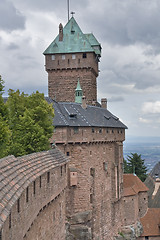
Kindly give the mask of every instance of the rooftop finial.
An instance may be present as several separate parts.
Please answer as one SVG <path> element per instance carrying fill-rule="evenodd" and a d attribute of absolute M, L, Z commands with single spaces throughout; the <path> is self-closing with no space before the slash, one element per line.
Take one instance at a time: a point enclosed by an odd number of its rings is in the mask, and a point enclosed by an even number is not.
<path fill-rule="evenodd" d="M 73 18 L 73 15 L 76 13 L 72 11 L 71 13 Z"/>
<path fill-rule="evenodd" d="M 68 22 L 69 20 L 69 0 L 67 0 L 67 4 L 68 12 Z"/>

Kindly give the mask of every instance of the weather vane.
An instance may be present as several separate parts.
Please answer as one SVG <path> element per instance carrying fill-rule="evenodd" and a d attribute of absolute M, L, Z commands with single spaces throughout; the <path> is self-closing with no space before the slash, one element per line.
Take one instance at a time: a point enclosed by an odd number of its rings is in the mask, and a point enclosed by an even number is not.
<path fill-rule="evenodd" d="M 73 18 L 73 15 L 76 13 L 72 11 L 71 13 Z"/>

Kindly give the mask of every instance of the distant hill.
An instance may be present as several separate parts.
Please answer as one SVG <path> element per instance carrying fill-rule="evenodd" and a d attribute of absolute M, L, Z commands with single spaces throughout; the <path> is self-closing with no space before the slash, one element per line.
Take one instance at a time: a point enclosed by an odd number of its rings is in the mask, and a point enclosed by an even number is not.
<path fill-rule="evenodd" d="M 124 143 L 124 157 L 126 160 L 127 155 L 130 155 L 130 153 L 137 153 L 142 155 L 142 159 L 146 160 L 145 161 L 145 165 L 147 166 L 148 170 L 149 173 L 152 169 L 156 164 L 156 163 L 160 161 L 160 137 L 142 137 L 128 136 L 127 135 L 126 140 Z"/>

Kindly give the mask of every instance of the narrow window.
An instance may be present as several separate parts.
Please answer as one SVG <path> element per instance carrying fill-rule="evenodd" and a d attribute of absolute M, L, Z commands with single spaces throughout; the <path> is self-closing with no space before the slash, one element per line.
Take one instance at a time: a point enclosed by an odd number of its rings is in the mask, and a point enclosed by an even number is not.
<path fill-rule="evenodd" d="M 19 214 L 20 210 L 20 199 L 18 199 L 17 202 L 17 211 Z"/>
<path fill-rule="evenodd" d="M 112 133 L 114 133 L 114 130 L 112 130 Z"/>
<path fill-rule="evenodd" d="M 61 177 L 63 174 L 63 167 L 61 165 Z"/>
<path fill-rule="evenodd" d="M 66 172 L 66 164 L 64 165 L 65 169 L 65 174 Z"/>
<path fill-rule="evenodd" d="M 65 60 L 65 55 L 62 55 L 62 60 Z"/>
<path fill-rule="evenodd" d="M 78 59 L 78 63 L 80 64 L 80 59 Z"/>
<path fill-rule="evenodd" d="M 26 202 L 30 201 L 29 200 L 29 187 L 27 187 L 26 190 Z"/>
<path fill-rule="evenodd" d="M 123 133 L 122 129 L 121 131 L 121 135 Z"/>
<path fill-rule="evenodd" d="M 41 189 L 41 175 L 39 181 L 40 187 Z"/>
<path fill-rule="evenodd" d="M 69 154 L 71 153 L 67 152 L 67 156 L 71 155 Z"/>
<path fill-rule="evenodd" d="M 83 53 L 83 58 L 87 58 L 87 54 L 85 53 Z"/>
<path fill-rule="evenodd" d="M 93 203 L 93 194 L 90 194 L 90 203 Z"/>
<path fill-rule="evenodd" d="M 119 135 L 119 130 L 117 130 L 117 131 Z"/>
<path fill-rule="evenodd" d="M 109 133 L 109 131 L 110 130 L 106 129 L 106 133 Z"/>
<path fill-rule="evenodd" d="M 50 172 L 47 172 L 47 183 L 51 182 L 50 181 Z"/>
<path fill-rule="evenodd" d="M 53 223 L 55 220 L 55 212 L 53 212 Z"/>
<path fill-rule="evenodd" d="M 11 212 L 9 215 L 9 228 L 11 228 Z"/>
<path fill-rule="evenodd" d="M 33 185 L 33 193 L 35 196 L 36 190 L 36 182 L 34 180 Z"/>
<path fill-rule="evenodd" d="M 78 131 L 78 127 L 74 127 L 74 133 L 76 133 L 77 135 Z"/>
<path fill-rule="evenodd" d="M 93 127 L 92 129 L 92 133 L 96 132 L 95 131 Z"/>
<path fill-rule="evenodd" d="M 55 60 L 55 55 L 53 55 L 51 56 L 52 60 Z"/>
<path fill-rule="evenodd" d="M 74 54 L 72 54 L 72 59 L 76 59 L 76 55 Z"/>
<path fill-rule="evenodd" d="M 90 168 L 90 174 L 93 178 L 95 175 L 95 168 Z"/>
<path fill-rule="evenodd" d="M 58 66 L 59 64 L 59 59 L 58 61 Z"/>
<path fill-rule="evenodd" d="M 100 133 L 102 133 L 102 129 L 100 127 L 99 132 Z"/>

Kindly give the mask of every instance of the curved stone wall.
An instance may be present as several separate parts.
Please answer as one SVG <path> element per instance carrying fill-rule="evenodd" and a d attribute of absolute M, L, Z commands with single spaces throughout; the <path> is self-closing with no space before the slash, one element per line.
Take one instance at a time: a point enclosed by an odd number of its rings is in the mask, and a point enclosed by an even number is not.
<path fill-rule="evenodd" d="M 65 239 L 65 191 L 67 184 L 67 163 L 68 161 L 62 153 L 57 148 L 49 151 L 38 153 L 36 153 L 22 157 L 15 158 L 13 155 L 0 160 L 1 171 L 0 180 L 1 187 L 0 198 L 0 224 L 2 239 L 12 239 L 16 240 L 25 239 L 49 239 L 56 236 L 56 239 Z"/>

